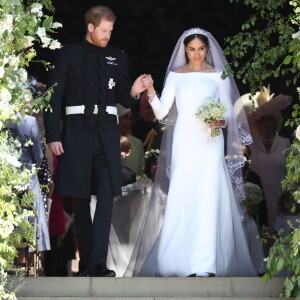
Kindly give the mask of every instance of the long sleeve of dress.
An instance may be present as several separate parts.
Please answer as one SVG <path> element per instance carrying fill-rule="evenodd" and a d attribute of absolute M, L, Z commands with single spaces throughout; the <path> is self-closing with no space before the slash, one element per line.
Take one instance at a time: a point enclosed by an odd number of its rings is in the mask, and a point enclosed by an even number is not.
<path fill-rule="evenodd" d="M 230 83 L 228 78 L 227 78 L 224 80 L 220 78 L 220 81 L 218 87 L 218 94 L 220 102 L 224 104 L 226 108 L 225 118 L 227 125 L 233 117 L 234 115 L 231 97 L 229 91 L 230 90 L 228 86 Z"/>
<path fill-rule="evenodd" d="M 168 113 L 174 101 L 175 97 L 175 90 L 174 77 L 172 72 L 170 72 L 167 77 L 165 85 L 161 96 L 160 99 L 156 96 L 150 103 L 153 109 L 155 115 L 158 120 L 160 120 L 164 118 Z"/>

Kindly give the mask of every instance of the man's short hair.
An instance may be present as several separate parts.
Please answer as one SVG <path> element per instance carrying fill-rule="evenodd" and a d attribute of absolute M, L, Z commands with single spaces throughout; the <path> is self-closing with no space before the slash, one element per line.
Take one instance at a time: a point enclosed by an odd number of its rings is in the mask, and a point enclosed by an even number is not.
<path fill-rule="evenodd" d="M 90 23 L 91 23 L 96 27 L 99 25 L 102 20 L 106 20 L 110 21 L 115 22 L 116 18 L 115 14 L 113 12 L 111 9 L 105 6 L 101 5 L 97 5 L 92 7 L 85 13 L 85 20 L 86 26 Z"/>

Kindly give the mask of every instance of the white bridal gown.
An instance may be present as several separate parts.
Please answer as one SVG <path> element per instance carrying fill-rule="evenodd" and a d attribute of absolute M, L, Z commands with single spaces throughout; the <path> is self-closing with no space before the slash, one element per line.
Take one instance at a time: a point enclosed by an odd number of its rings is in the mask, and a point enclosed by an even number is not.
<path fill-rule="evenodd" d="M 161 276 L 187 276 L 195 273 L 200 275 L 206 271 L 221 276 L 256 276 L 256 272 L 251 260 L 245 237 L 240 215 L 236 202 L 224 158 L 224 145 L 223 134 L 209 140 L 208 127 L 195 116 L 198 106 L 208 101 L 215 101 L 219 99 L 227 105 L 226 95 L 221 95 L 220 88 L 223 83 L 220 72 L 201 72 L 181 73 L 169 72 L 161 99 L 155 98 L 151 103 L 158 120 L 165 116 L 172 104 L 175 96 L 178 114 L 174 132 L 171 169 L 171 178 L 164 220 L 158 246 L 158 271 Z"/>

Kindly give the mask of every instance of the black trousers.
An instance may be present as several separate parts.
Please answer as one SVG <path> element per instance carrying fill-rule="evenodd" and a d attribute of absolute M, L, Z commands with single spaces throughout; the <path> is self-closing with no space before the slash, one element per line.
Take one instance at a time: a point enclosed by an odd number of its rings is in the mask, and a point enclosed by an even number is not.
<path fill-rule="evenodd" d="M 97 198 L 97 202 L 93 222 L 92 222 L 90 206 L 91 199 L 74 198 L 74 225 L 79 251 L 80 260 L 79 265 L 79 271 L 86 270 L 91 274 L 93 274 L 96 266 L 101 268 L 106 266 L 110 230 L 112 217 L 113 197 L 107 161 L 102 146 L 100 136 L 97 137 L 95 143 L 93 159 L 93 171 L 92 175 Z"/>

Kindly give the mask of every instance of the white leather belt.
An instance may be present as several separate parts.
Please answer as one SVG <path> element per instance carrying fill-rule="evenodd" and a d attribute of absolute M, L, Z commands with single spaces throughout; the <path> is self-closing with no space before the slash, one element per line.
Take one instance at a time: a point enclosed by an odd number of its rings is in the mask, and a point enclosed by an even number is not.
<path fill-rule="evenodd" d="M 79 105 L 77 106 L 66 106 L 66 115 L 77 114 L 84 114 L 85 109 L 85 105 Z M 106 106 L 106 109 L 105 109 L 108 114 L 112 114 L 116 116 L 117 118 L 117 123 L 119 123 L 118 117 L 117 108 L 113 106 Z M 94 105 L 94 109 L 93 114 L 98 114 L 98 105 Z"/>

